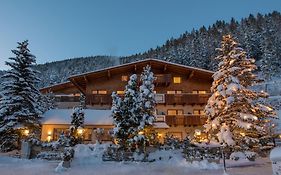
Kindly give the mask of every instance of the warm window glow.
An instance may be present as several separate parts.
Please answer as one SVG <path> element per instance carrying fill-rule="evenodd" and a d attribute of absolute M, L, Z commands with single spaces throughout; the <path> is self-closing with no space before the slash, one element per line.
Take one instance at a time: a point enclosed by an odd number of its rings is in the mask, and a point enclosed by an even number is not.
<path fill-rule="evenodd" d="M 201 114 L 199 112 L 199 110 L 193 110 L 193 114 L 197 115 Z"/>
<path fill-rule="evenodd" d="M 193 89 L 192 94 L 206 94 L 208 92 L 204 90 L 194 90 Z"/>
<path fill-rule="evenodd" d="M 177 115 L 177 110 L 169 110 L 167 111 L 168 115 Z"/>
<path fill-rule="evenodd" d="M 181 90 L 177 90 L 176 93 L 177 94 L 181 94 L 183 92 Z"/>
<path fill-rule="evenodd" d="M 198 115 L 204 115 L 205 114 L 203 109 L 194 109 L 193 112 L 193 114 Z"/>
<path fill-rule="evenodd" d="M 121 81 L 128 81 L 128 76 L 124 75 L 122 76 L 121 77 Z"/>
<path fill-rule="evenodd" d="M 177 110 L 177 114 L 179 115 L 183 115 L 183 110 Z"/>
<path fill-rule="evenodd" d="M 181 83 L 181 77 L 173 77 L 173 81 L 176 85 L 177 84 Z"/>
<path fill-rule="evenodd" d="M 122 90 L 116 92 L 118 93 L 116 94 L 120 95 L 124 94 L 124 91 L 120 91 Z"/>
<path fill-rule="evenodd" d="M 202 90 L 198 91 L 199 94 L 206 94 L 206 91 Z"/>
<path fill-rule="evenodd" d="M 192 93 L 193 94 L 198 94 L 198 91 L 197 90 L 193 90 Z"/>
<path fill-rule="evenodd" d="M 80 93 L 75 93 L 74 96 L 80 96 Z"/>
<path fill-rule="evenodd" d="M 154 90 L 153 92 L 156 94 L 157 92 Z"/>
<path fill-rule="evenodd" d="M 175 94 L 177 92 L 175 91 L 167 91 L 167 94 Z"/>
<path fill-rule="evenodd" d="M 93 90 L 92 93 L 93 94 L 98 94 L 98 91 L 97 90 Z"/>
<path fill-rule="evenodd" d="M 99 89 L 98 94 L 103 94 L 101 95 L 107 94 L 107 91 L 105 90 L 100 90 Z"/>
<path fill-rule="evenodd" d="M 168 115 L 183 115 L 183 113 L 184 113 L 182 109 L 170 109 L 168 110 L 167 111 Z"/>

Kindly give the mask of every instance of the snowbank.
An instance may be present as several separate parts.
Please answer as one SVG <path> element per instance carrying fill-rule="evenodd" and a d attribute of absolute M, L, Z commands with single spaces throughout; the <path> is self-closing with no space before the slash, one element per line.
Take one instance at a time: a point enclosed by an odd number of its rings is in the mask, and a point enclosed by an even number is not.
<path fill-rule="evenodd" d="M 272 150 L 270 154 L 270 160 L 276 162 L 277 161 L 281 161 L 281 147 L 277 147 L 273 149 Z"/>

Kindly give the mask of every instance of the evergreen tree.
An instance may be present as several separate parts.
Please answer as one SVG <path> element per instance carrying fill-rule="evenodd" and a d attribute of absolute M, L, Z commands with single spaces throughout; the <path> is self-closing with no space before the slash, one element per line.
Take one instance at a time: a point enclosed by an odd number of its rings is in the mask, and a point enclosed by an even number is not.
<path fill-rule="evenodd" d="M 39 91 L 36 89 L 35 85 L 39 80 L 36 76 L 37 72 L 32 69 L 32 67 L 36 61 L 35 60 L 35 56 L 31 54 L 28 48 L 28 40 L 18 43 L 17 49 L 11 51 L 14 55 L 15 53 L 15 57 L 9 58 L 11 61 L 5 63 L 12 68 L 2 77 L 4 80 L 2 83 L 3 88 L 1 93 L 0 108 L 0 149 L 3 151 L 7 151 L 16 148 L 19 140 L 21 138 L 23 129 L 28 129 L 30 133 L 39 133 L 40 124 L 39 123 L 39 113 L 38 106 L 36 101 L 40 95 Z"/>
<path fill-rule="evenodd" d="M 250 89 L 250 87 L 259 81 L 253 72 L 256 68 L 254 59 L 248 58 L 246 53 L 233 39 L 230 35 L 225 35 L 219 49 L 220 53 L 216 58 L 220 61 L 218 71 L 213 75 L 214 81 L 211 88 L 212 95 L 209 100 L 205 108 L 205 113 L 208 118 L 207 123 L 204 127 L 206 132 L 208 135 L 210 140 L 214 140 L 228 146 L 233 146 L 237 149 L 243 149 L 250 150 L 255 146 L 260 145 L 260 138 L 267 136 L 269 132 L 266 127 L 270 117 L 274 117 L 274 112 L 272 108 L 261 103 L 257 100 L 267 97 L 267 94 L 260 92 L 256 92 Z"/>
<path fill-rule="evenodd" d="M 40 112 L 42 114 L 51 109 L 54 109 L 55 107 L 55 98 L 52 92 L 48 92 L 47 94 L 40 94 L 40 95 L 37 100 L 38 105 L 38 109 Z"/>
<path fill-rule="evenodd" d="M 113 98 L 113 105 L 112 107 L 114 123 L 115 127 L 114 130 L 114 134 L 121 148 L 126 149 L 134 142 L 135 142 L 135 136 L 137 136 L 138 135 L 141 118 L 141 106 L 139 100 L 139 93 L 137 83 L 137 75 L 133 74 L 128 82 L 128 84 L 125 89 L 124 95 L 124 99 L 122 101 L 114 92 L 112 96 Z"/>
<path fill-rule="evenodd" d="M 77 143 L 82 143 L 83 137 L 83 133 L 79 133 L 79 131 L 83 131 L 84 123 L 84 112 L 83 108 L 79 106 L 80 107 L 74 107 L 73 112 L 71 116 L 71 125 L 69 129 L 70 129 L 70 133 L 72 145 L 79 144 Z"/>
<path fill-rule="evenodd" d="M 148 126 L 151 126 L 155 120 L 155 105 L 156 103 L 154 89 L 154 82 L 156 78 L 154 76 L 153 72 L 151 71 L 151 67 L 147 65 L 144 69 L 142 74 L 141 75 L 141 80 L 142 84 L 139 89 L 140 89 L 140 99 L 142 110 L 142 120 L 140 123 L 139 129 L 141 130 Z"/>

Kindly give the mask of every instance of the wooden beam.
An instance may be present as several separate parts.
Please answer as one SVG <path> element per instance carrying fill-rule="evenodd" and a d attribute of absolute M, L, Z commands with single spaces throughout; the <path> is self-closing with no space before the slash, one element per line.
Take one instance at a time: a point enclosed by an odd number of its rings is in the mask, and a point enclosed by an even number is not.
<path fill-rule="evenodd" d="M 187 78 L 187 80 L 188 80 L 194 76 L 194 71 L 191 71 Z"/>
<path fill-rule="evenodd" d="M 86 84 L 90 81 L 88 79 L 85 75 L 84 77 L 84 81 L 85 79 Z"/>
<path fill-rule="evenodd" d="M 167 69 L 167 64 L 165 64 L 163 70 L 165 73 Z"/>
<path fill-rule="evenodd" d="M 108 70 L 107 73 L 108 78 L 112 77 L 111 76 L 110 70 Z"/>
<path fill-rule="evenodd" d="M 86 90 L 81 87 L 75 80 L 76 79 L 72 79 L 71 77 L 70 81 L 78 88 L 78 91 L 79 89 L 81 93 L 82 92 L 85 96 L 86 94 Z"/>

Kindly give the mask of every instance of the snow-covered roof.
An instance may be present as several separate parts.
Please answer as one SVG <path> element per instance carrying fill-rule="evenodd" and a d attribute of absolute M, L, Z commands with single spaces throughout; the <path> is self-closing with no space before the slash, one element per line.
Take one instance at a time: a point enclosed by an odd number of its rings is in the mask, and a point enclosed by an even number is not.
<path fill-rule="evenodd" d="M 153 124 L 153 128 L 162 129 L 166 129 L 171 128 L 164 122 L 156 122 L 154 123 Z"/>
<path fill-rule="evenodd" d="M 120 67 L 122 67 L 135 64 L 147 61 L 154 61 L 166 64 L 174 65 L 177 66 L 189 69 L 194 70 L 200 71 L 212 74 L 214 74 L 214 72 L 212 71 L 200 68 L 188 66 L 176 63 L 174 63 L 158 59 L 149 58 L 147 59 L 137 61 L 124 64 L 122 64 L 101 69 L 96 70 L 80 74 L 72 75 L 74 76 L 69 77 L 69 79 L 72 78 L 83 76 L 90 74 L 99 72 L 108 70 Z"/>
<path fill-rule="evenodd" d="M 84 124 L 87 125 L 113 125 L 113 120 L 111 116 L 111 110 L 100 110 L 86 109 L 84 110 L 85 116 L 84 114 L 85 119 Z M 71 122 L 71 115 L 73 111 L 72 109 L 52 109 L 43 114 L 41 122 L 41 124 L 70 124 Z"/>

